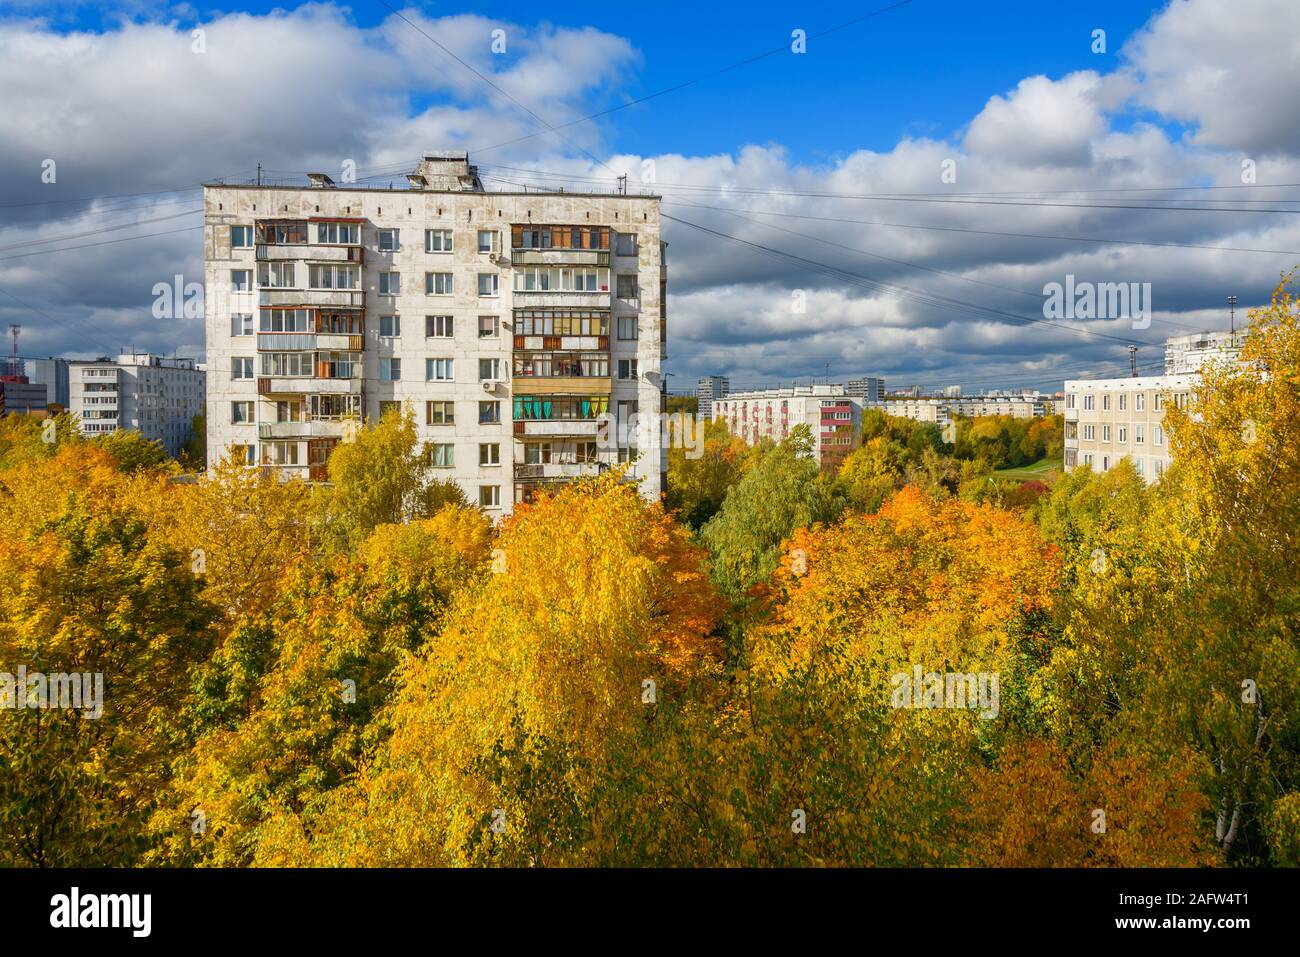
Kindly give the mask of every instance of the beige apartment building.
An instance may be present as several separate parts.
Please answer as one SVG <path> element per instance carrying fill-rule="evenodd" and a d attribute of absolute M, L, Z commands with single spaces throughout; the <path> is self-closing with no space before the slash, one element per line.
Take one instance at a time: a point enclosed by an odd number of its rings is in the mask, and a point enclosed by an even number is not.
<path fill-rule="evenodd" d="M 340 186 L 323 174 L 312 174 L 310 186 L 205 184 L 205 313 L 209 377 L 207 417 L 209 464 L 233 451 L 243 462 L 289 475 L 323 481 L 329 453 L 363 421 L 375 419 L 393 405 L 414 412 L 421 440 L 430 445 L 436 473 L 459 482 L 471 501 L 499 516 L 540 489 L 628 462 L 630 478 L 648 500 L 660 497 L 666 463 L 659 429 L 628 427 L 661 413 L 666 281 L 659 197 L 645 195 L 486 191 L 465 154 L 429 153 L 422 159 L 405 189 Z"/>
<path fill-rule="evenodd" d="M 711 403 L 711 418 L 726 420 L 729 431 L 752 445 L 764 438 L 779 442 L 788 436 L 794 427 L 801 424 L 809 425 L 814 443 L 813 453 L 822 467 L 833 468 L 855 447 L 860 437 L 862 401 L 847 394 L 844 385 L 826 384 L 730 393 Z"/>
<path fill-rule="evenodd" d="M 1155 482 L 1168 466 L 1171 458 L 1164 422 L 1166 404 L 1170 402 L 1184 408 L 1200 376 L 1194 374 L 1099 380 L 1074 380 L 1065 382 L 1064 441 L 1064 465 L 1067 471 L 1080 467 L 1106 472 L 1125 457 L 1130 458 L 1137 472 L 1149 482 Z"/>
<path fill-rule="evenodd" d="M 1164 420 L 1169 402 L 1183 409 L 1200 383 L 1202 369 L 1212 363 L 1237 364 L 1246 333 L 1221 331 L 1191 333 L 1166 339 L 1165 375 L 1097 380 L 1073 380 L 1064 382 L 1064 466 L 1067 471 L 1081 467 L 1105 472 L 1127 457 L 1148 483 L 1158 480 L 1172 460 Z"/>

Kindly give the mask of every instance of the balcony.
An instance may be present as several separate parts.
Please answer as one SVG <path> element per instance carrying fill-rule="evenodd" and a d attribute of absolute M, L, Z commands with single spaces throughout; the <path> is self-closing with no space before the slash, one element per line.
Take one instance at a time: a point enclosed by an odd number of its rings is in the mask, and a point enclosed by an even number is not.
<path fill-rule="evenodd" d="M 264 377 L 257 378 L 257 390 L 259 395 L 350 394 L 361 394 L 362 379 L 357 378 L 285 377 Z"/>
<path fill-rule="evenodd" d="M 556 480 L 569 480 L 597 476 L 603 467 L 607 467 L 611 463 L 593 461 L 578 463 L 540 463 L 536 464 L 514 463 L 514 477 L 516 481 L 533 480 L 537 481 Z"/>
<path fill-rule="evenodd" d="M 331 438 L 339 438 L 344 435 L 345 427 L 343 420 L 311 420 L 294 422 L 264 422 L 258 424 L 258 439 Z"/>
<path fill-rule="evenodd" d="M 608 250 L 570 249 L 529 249 L 512 249 L 511 262 L 512 266 L 543 265 L 587 265 L 608 267 L 610 263 L 610 254 Z"/>
<path fill-rule="evenodd" d="M 598 420 L 515 420 L 514 425 L 514 435 L 519 438 L 536 437 L 572 437 L 595 438 L 598 434 L 602 422 Z"/>
<path fill-rule="evenodd" d="M 297 333 L 259 333 L 257 337 L 257 350 L 273 352 L 316 351 L 362 352 L 364 348 L 364 337 L 360 335 Z"/>
<path fill-rule="evenodd" d="M 276 289 L 263 288 L 258 290 L 258 306 L 279 307 L 296 307 L 300 306 L 365 308 L 365 293 L 361 290 L 322 290 Z"/>
<path fill-rule="evenodd" d="M 524 376 L 516 374 L 512 380 L 512 392 L 516 395 L 546 395 L 559 393 L 569 395 L 609 395 L 612 390 L 612 379 L 608 376 Z"/>
<path fill-rule="evenodd" d="M 1078 417 L 1078 408 L 1067 408 L 1063 410 L 1064 421 L 1077 421 Z"/>
<path fill-rule="evenodd" d="M 348 262 L 360 264 L 364 262 L 364 247 L 316 244 L 307 244 L 256 244 L 255 249 L 255 260 L 262 261 L 306 260 L 317 262 Z"/>
<path fill-rule="evenodd" d="M 513 346 L 516 351 L 609 351 L 609 336 L 536 336 L 514 335 Z"/>

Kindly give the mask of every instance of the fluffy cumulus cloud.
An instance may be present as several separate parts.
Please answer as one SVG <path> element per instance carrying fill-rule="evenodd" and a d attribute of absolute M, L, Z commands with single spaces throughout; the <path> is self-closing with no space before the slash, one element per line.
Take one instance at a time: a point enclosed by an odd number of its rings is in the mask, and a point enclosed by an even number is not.
<path fill-rule="evenodd" d="M 346 9 L 322 3 L 261 15 L 229 14 L 204 22 L 203 53 L 175 10 L 141 14 L 91 33 L 39 19 L 36 6 L 0 24 L 0 88 L 7 90 L 0 131 L 0 323 L 23 322 L 25 353 L 97 354 L 125 345 L 168 352 L 202 350 L 199 322 L 158 323 L 149 314 L 154 282 L 201 272 L 196 183 L 216 177 L 248 177 L 259 160 L 272 180 L 355 163 L 361 177 L 385 186 L 430 147 L 479 150 L 490 189 L 528 185 L 609 188 L 613 170 L 630 172 L 633 186 L 662 194 L 669 251 L 670 364 L 676 389 L 700 374 L 728 374 L 736 385 L 772 384 L 827 375 L 884 374 L 892 384 L 1058 387 L 1063 378 L 1117 372 L 1128 364 L 1127 342 L 1143 341 L 1142 362 L 1158 365 L 1164 336 L 1223 324 L 1217 305 L 1230 292 L 1251 304 L 1263 301 L 1281 270 L 1300 261 L 1300 226 L 1293 215 L 1216 212 L 1220 200 L 1271 197 L 1278 191 L 1241 191 L 1242 159 L 1255 162 L 1258 184 L 1300 182 L 1300 116 L 1289 101 L 1300 61 L 1300 5 L 1292 0 L 1175 0 L 1123 46 L 1115 70 L 1025 76 L 944 136 L 902 138 L 889 149 L 855 151 L 818 165 L 796 162 L 780 144 L 739 144 L 718 155 L 625 155 L 613 150 L 622 113 L 541 137 L 530 111 L 556 124 L 619 104 L 642 61 L 631 40 L 580 24 L 525 26 L 472 15 L 403 15 L 488 78 L 485 83 L 396 16 L 362 28 Z M 1080 281 L 1151 283 L 1154 312 L 1149 329 L 1121 320 L 1043 321 L 1043 287 L 1069 275 Z M 490 52 L 494 30 L 504 31 L 508 54 Z M 41 184 L 43 163 L 57 163 L 57 184 Z M 1236 189 L 1150 191 L 1152 185 Z M 48 197 L 97 201 L 34 205 Z M 1173 202 L 1202 209 L 1162 213 Z"/>

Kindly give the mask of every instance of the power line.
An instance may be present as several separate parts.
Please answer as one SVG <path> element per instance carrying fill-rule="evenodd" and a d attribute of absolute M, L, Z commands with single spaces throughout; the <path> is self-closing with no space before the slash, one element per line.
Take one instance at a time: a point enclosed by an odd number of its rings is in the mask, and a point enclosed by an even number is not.
<path fill-rule="evenodd" d="M 1074 333 L 1108 339 L 1126 344 L 1145 345 L 1149 343 L 1077 327 L 1067 326 L 1045 319 L 1023 316 L 944 296 L 918 293 L 914 290 L 873 279 L 869 277 L 747 240 L 685 220 L 664 213 L 663 218 L 688 226 L 709 234 L 751 247 L 767 254 L 782 257 L 800 263 L 817 271 L 840 277 L 850 277 L 849 281 L 862 285 L 903 294 L 904 297 L 940 308 L 950 308 L 969 313 L 974 312 L 985 318 L 999 318 L 1018 322 L 1048 325 Z"/>
<path fill-rule="evenodd" d="M 0 257 L 0 262 L 36 256 L 96 247 L 185 232 L 204 228 L 203 224 L 191 227 L 186 227 L 179 229 L 141 235 L 59 248 L 9 256 Z"/>

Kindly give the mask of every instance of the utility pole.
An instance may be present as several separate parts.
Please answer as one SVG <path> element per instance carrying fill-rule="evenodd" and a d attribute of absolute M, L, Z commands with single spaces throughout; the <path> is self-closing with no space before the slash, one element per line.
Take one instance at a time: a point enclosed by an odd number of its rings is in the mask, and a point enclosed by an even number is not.
<path fill-rule="evenodd" d="M 627 173 L 618 176 L 619 190 L 620 195 L 626 195 L 627 185 Z"/>
<path fill-rule="evenodd" d="M 257 185 L 260 187 L 262 184 L 262 164 L 259 162 L 257 165 Z"/>
<path fill-rule="evenodd" d="M 1130 355 L 1131 377 L 1138 377 L 1137 363 L 1136 362 L 1137 346 L 1130 345 L 1128 348 Z"/>
<path fill-rule="evenodd" d="M 1238 297 L 1234 295 L 1229 295 L 1227 301 L 1230 307 L 1230 334 L 1235 334 L 1235 306 L 1238 301 Z"/>

